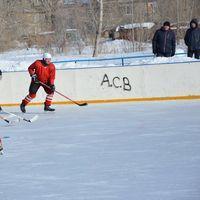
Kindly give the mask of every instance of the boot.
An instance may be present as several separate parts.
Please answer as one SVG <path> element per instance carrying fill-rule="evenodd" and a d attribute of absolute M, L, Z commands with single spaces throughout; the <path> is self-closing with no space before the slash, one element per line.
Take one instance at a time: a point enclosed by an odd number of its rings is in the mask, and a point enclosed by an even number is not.
<path fill-rule="evenodd" d="M 20 106 L 20 110 L 24 113 L 26 113 L 25 104 L 21 103 Z"/>
<path fill-rule="evenodd" d="M 55 109 L 50 107 L 50 106 L 45 104 L 44 109 L 44 111 L 55 111 Z"/>

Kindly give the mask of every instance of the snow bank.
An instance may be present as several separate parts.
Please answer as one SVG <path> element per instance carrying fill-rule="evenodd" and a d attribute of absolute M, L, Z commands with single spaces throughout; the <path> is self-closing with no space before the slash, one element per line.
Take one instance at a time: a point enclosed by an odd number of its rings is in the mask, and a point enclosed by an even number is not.
<path fill-rule="evenodd" d="M 129 57 L 142 56 L 139 58 L 125 59 L 124 61 L 125 65 L 140 65 L 151 64 L 172 63 L 185 62 L 189 62 L 198 61 L 195 59 L 187 58 L 185 54 L 181 55 L 177 55 L 171 58 L 156 58 L 152 56 L 151 49 L 151 44 L 140 44 L 144 50 L 146 51 L 139 52 L 135 52 L 129 53 L 133 50 L 133 46 L 132 42 L 123 40 L 116 40 L 112 41 L 105 41 L 100 44 L 100 50 L 101 54 L 98 58 L 105 59 L 109 58 L 111 60 L 95 61 L 94 57 L 91 61 L 78 61 L 84 59 L 91 60 L 92 47 L 86 47 L 83 50 L 84 55 L 70 55 L 74 52 L 70 52 L 70 54 L 54 55 L 53 58 L 53 62 L 62 60 L 69 61 L 73 59 L 77 62 L 64 62 L 60 64 L 56 63 L 56 69 L 80 68 L 98 67 L 107 66 L 119 66 L 123 63 L 120 59 L 116 61 L 116 57 Z M 33 49 L 14 50 L 6 53 L 0 54 L 0 69 L 5 72 L 6 71 L 27 71 L 28 66 L 37 59 L 41 59 L 42 55 L 42 50 L 38 50 L 33 48 Z M 177 48 L 176 53 L 184 53 L 185 51 L 182 43 L 181 46 Z M 135 46 L 139 45 L 138 43 L 134 43 Z M 111 58 L 114 58 L 113 61 Z"/>

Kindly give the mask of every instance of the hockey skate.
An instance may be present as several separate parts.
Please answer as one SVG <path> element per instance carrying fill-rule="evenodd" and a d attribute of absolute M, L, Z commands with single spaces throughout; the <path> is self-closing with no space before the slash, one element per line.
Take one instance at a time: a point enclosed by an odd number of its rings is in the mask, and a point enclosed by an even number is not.
<path fill-rule="evenodd" d="M 44 109 L 44 111 L 55 111 L 55 109 L 50 107 L 51 106 L 49 106 L 45 104 Z"/>

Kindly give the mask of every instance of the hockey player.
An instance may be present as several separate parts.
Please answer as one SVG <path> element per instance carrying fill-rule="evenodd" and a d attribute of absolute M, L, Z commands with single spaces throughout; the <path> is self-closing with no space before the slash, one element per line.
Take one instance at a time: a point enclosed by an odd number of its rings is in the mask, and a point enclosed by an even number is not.
<path fill-rule="evenodd" d="M 0 155 L 3 155 L 3 145 L 0 137 Z"/>
<path fill-rule="evenodd" d="M 56 72 L 54 64 L 51 61 L 51 54 L 47 53 L 44 53 L 43 55 L 43 59 L 41 60 L 37 60 L 29 66 L 28 71 L 30 75 L 32 80 L 29 88 L 29 94 L 23 99 L 21 105 L 20 103 L 20 108 L 23 113 L 27 112 L 26 111 L 25 107 L 30 101 L 36 97 L 36 94 L 41 85 L 42 86 L 47 94 L 46 99 L 44 103 L 44 110 L 47 111 L 52 111 L 56 110 L 50 107 L 51 105 L 55 89 L 54 81 L 55 79 L 55 74 Z M 41 84 L 40 82 L 44 83 L 50 87 L 51 89 L 48 88 L 42 85 Z"/>

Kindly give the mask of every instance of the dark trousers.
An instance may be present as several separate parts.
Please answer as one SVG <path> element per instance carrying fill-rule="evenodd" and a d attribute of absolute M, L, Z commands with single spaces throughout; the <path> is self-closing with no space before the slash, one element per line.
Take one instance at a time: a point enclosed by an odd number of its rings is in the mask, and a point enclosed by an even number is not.
<path fill-rule="evenodd" d="M 36 94 L 38 90 L 40 87 L 41 85 L 47 94 L 51 94 L 52 92 L 50 89 L 44 86 L 39 83 L 31 82 L 29 89 L 29 93 L 32 94 Z"/>
<path fill-rule="evenodd" d="M 43 87 L 43 88 L 47 94 L 45 102 L 45 105 L 50 106 L 53 98 L 54 92 L 50 91 L 52 90 L 44 86 L 39 83 L 31 82 L 29 89 L 29 93 L 22 101 L 22 102 L 25 106 L 30 102 L 36 97 L 36 94 L 38 90 L 41 87 L 39 86 Z"/>
<path fill-rule="evenodd" d="M 160 52 L 156 54 L 156 57 L 172 57 L 171 54 L 172 53 L 162 53 Z"/>
<path fill-rule="evenodd" d="M 194 50 L 188 49 L 187 56 L 192 58 L 193 56 L 193 54 L 196 59 L 200 59 L 200 50 Z"/>

